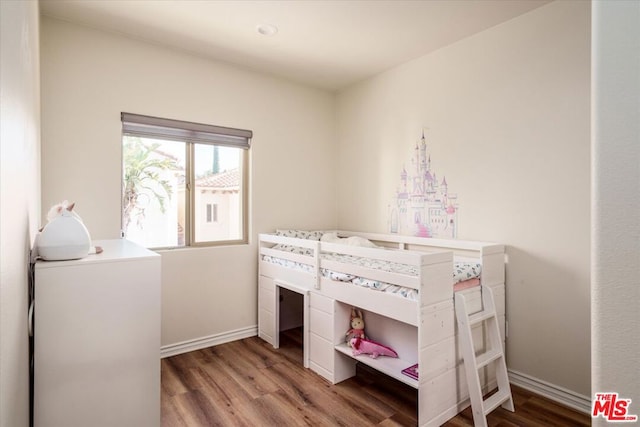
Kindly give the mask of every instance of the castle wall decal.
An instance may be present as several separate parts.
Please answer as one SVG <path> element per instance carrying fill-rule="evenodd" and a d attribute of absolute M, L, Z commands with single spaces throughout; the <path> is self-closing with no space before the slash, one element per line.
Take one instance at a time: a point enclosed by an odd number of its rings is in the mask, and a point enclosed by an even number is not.
<path fill-rule="evenodd" d="M 389 206 L 389 233 L 422 237 L 445 238 L 457 238 L 458 213 L 457 194 L 450 193 L 445 175 L 440 182 L 431 164 L 431 156 L 427 152 L 427 145 L 423 132 L 420 141 L 416 143 L 409 170 L 404 166 L 400 176 L 400 182 L 394 198 Z"/>

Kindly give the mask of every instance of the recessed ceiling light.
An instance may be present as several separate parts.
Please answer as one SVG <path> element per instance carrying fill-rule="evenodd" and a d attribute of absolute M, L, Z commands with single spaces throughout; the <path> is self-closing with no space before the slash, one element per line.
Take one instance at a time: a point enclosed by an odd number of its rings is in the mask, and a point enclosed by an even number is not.
<path fill-rule="evenodd" d="M 262 35 L 267 36 L 271 36 L 275 35 L 278 31 L 278 29 L 275 25 L 269 24 L 259 24 L 256 28 L 257 32 Z"/>

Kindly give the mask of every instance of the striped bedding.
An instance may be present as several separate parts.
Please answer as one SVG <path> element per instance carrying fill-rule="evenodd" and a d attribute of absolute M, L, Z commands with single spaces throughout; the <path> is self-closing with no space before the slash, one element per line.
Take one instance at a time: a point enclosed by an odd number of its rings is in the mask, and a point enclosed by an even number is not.
<path fill-rule="evenodd" d="M 352 283 L 358 286 L 393 294 L 397 296 L 413 300 L 418 300 L 418 290 L 371 279 L 321 268 L 322 276 L 336 281 Z M 417 276 L 418 272 L 415 266 L 337 253 L 321 253 L 321 259 L 341 262 L 384 271 L 404 274 L 410 276 Z M 479 285 L 482 268 L 480 263 L 467 260 L 454 259 L 453 284 L 456 291 Z M 295 262 L 287 259 L 264 255 L 261 260 L 288 268 L 295 269 L 309 273 L 314 273 L 314 265 Z"/>

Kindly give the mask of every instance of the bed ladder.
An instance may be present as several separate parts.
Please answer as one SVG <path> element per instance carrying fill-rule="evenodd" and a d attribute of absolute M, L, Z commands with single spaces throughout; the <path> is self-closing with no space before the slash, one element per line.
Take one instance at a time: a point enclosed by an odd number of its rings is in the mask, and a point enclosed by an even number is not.
<path fill-rule="evenodd" d="M 469 316 L 464 296 L 461 291 L 455 294 L 455 309 L 458 328 L 458 332 L 465 368 L 474 422 L 475 427 L 488 427 L 486 416 L 500 405 L 513 413 L 514 408 L 500 333 L 498 319 L 492 292 L 489 287 L 482 285 L 481 289 L 483 310 Z M 479 370 L 493 363 L 495 369 L 498 388 L 496 392 L 487 398 L 483 399 Z M 472 326 L 485 323 L 487 337 L 485 351 L 480 354 L 476 355 L 472 333 Z"/>

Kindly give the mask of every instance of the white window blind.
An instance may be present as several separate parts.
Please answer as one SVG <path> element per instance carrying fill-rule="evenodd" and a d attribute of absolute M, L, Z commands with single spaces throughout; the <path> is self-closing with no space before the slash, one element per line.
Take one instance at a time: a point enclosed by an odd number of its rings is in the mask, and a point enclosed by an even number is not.
<path fill-rule="evenodd" d="M 244 149 L 249 149 L 253 131 L 184 121 L 142 115 L 122 112 L 121 116 L 123 133 L 125 135 L 159 139 L 180 140 L 204 144 L 228 146 Z"/>

